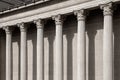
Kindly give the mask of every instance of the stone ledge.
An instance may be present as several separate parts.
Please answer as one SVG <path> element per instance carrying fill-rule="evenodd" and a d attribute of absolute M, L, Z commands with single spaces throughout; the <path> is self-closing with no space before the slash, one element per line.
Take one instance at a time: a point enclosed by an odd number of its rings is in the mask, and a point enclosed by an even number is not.
<path fill-rule="evenodd" d="M 0 28 L 2 28 L 4 26 L 10 26 L 18 24 L 16 23 L 27 22 L 32 22 L 33 20 L 41 18 L 42 19 L 50 18 L 51 16 L 59 14 L 67 14 L 73 12 L 74 10 L 87 9 L 91 9 L 97 7 L 101 4 L 103 4 L 111 2 L 116 2 L 120 1 L 120 0 L 102 0 L 104 1 L 98 0 L 93 0 L 88 2 L 82 3 L 71 4 L 73 3 L 73 1 L 69 1 L 53 5 L 46 7 L 33 10 L 26 12 L 21 13 L 14 15 L 6 17 L 0 18 Z"/>

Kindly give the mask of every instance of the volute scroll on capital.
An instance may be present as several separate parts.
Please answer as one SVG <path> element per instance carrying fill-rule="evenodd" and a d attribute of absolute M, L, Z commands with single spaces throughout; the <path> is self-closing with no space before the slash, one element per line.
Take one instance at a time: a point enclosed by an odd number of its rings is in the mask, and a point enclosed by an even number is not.
<path fill-rule="evenodd" d="M 103 14 L 106 15 L 112 15 L 113 13 L 113 8 L 112 3 L 109 3 L 105 4 L 101 4 L 100 7 L 103 11 Z"/>
<path fill-rule="evenodd" d="M 37 19 L 39 20 L 34 20 L 34 22 L 36 25 L 37 29 L 43 29 L 44 27 L 44 21 L 41 19 Z"/>
<path fill-rule="evenodd" d="M 2 30 L 5 30 L 6 34 L 11 34 L 12 32 L 12 28 L 7 26 L 6 26 L 2 28 L 4 29 Z"/>
<path fill-rule="evenodd" d="M 23 23 L 18 23 L 17 25 L 20 29 L 21 32 L 26 32 L 27 28 L 25 24 L 26 23 L 21 22 Z"/>
<path fill-rule="evenodd" d="M 75 9 L 74 14 L 77 15 L 77 20 L 79 21 L 83 20 L 81 21 L 85 20 L 87 13 L 84 9 L 80 9 L 82 10 L 76 10 Z"/>
<path fill-rule="evenodd" d="M 58 25 L 62 25 L 64 20 L 65 20 L 65 17 L 64 17 L 59 14 L 60 15 L 56 15 L 52 16 L 52 19 L 55 20 L 55 24 Z"/>

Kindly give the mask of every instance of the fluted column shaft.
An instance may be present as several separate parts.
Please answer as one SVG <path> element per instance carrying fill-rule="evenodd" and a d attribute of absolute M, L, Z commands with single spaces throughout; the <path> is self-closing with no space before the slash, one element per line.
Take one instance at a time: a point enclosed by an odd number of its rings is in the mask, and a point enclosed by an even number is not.
<path fill-rule="evenodd" d="M 86 59 L 85 61 L 86 57 L 86 52 L 85 54 L 86 50 L 85 42 L 86 44 L 85 37 L 85 16 L 84 12 L 85 14 L 84 10 L 78 10 L 80 11 L 76 11 L 75 13 L 77 16 L 78 23 L 77 30 L 77 80 L 85 80 L 86 76 L 85 77 L 86 73 Z"/>
<path fill-rule="evenodd" d="M 21 41 L 20 46 L 20 50 L 21 48 L 20 53 L 20 80 L 27 80 L 27 29 L 25 25 L 23 24 L 25 23 L 21 23 L 17 25 L 20 27 L 21 36 L 21 40 L 19 41 Z"/>
<path fill-rule="evenodd" d="M 110 3 L 108 4 L 102 5 L 101 8 L 103 9 L 104 17 L 104 25 L 103 40 L 103 80 L 113 80 L 113 26 L 112 19 L 113 21 L 112 16 L 112 11 L 111 7 L 112 9 L 112 4 Z"/>
<path fill-rule="evenodd" d="M 4 29 L 6 33 L 6 80 L 12 80 L 12 63 L 10 62 L 12 62 L 11 58 L 12 58 L 11 54 L 12 56 L 12 33 L 10 28 L 8 27 L 4 27 Z"/>
<path fill-rule="evenodd" d="M 56 15 L 58 16 L 54 16 L 53 19 L 55 20 L 56 28 L 56 51 L 54 55 L 54 80 L 62 80 L 62 61 L 63 47 L 63 41 L 62 28 L 63 27 L 62 24 L 62 20 L 60 15 Z"/>
<path fill-rule="evenodd" d="M 35 21 L 34 21 L 36 25 L 37 29 L 37 80 L 43 80 L 43 59 L 44 45 L 43 34 L 43 30 L 44 26 L 42 21 L 41 20 L 37 20 Z"/>

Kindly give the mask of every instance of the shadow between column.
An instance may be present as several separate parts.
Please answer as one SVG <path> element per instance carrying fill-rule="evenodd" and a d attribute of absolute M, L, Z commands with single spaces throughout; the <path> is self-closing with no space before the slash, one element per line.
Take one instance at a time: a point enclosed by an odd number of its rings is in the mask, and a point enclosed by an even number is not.
<path fill-rule="evenodd" d="M 2 49 L 3 62 L 4 63 L 2 67 L 2 69 L 3 69 L 1 78 L 4 80 L 6 80 L 6 33 L 4 31 L 4 36 L 2 36 L 4 40 L 2 41 L 3 45 L 2 47 L 3 51 Z"/>
<path fill-rule="evenodd" d="M 6 46 L 5 33 L 3 30 L 0 30 L 0 80 L 5 80 L 6 76 L 5 74 L 6 72 L 5 65 L 6 67 Z"/>
<path fill-rule="evenodd" d="M 88 76 L 89 78 L 87 79 L 91 80 L 95 80 L 95 36 L 97 32 L 98 31 L 90 31 L 92 32 L 89 31 L 87 32 L 89 40 L 88 49 L 89 47 L 88 52 Z"/>
<path fill-rule="evenodd" d="M 19 70 L 18 75 L 18 80 L 20 80 L 20 41 L 18 41 L 19 52 L 18 50 L 19 54 L 18 52 L 18 59 L 19 57 L 18 62 L 18 72 Z"/>
<path fill-rule="evenodd" d="M 113 68 L 114 66 L 114 80 L 120 80 L 120 20 L 116 20 L 114 23 L 114 28 L 113 26 L 114 32 L 114 52 L 113 53 L 114 63 Z M 120 18 L 120 16 L 118 16 L 118 13 L 116 17 L 115 15 L 115 19 Z M 119 13 L 120 13 L 120 12 L 119 11 Z"/>
<path fill-rule="evenodd" d="M 37 43 L 36 39 L 32 39 L 33 51 L 33 80 L 36 80 L 37 75 L 36 70 L 37 72 L 37 52 L 36 54 L 37 46 L 36 48 Z M 36 35 L 37 35 L 37 34 L 36 33 Z"/>
<path fill-rule="evenodd" d="M 114 80 L 120 80 L 120 42 L 119 44 L 120 40 L 120 34 L 119 36 L 120 28 L 118 26 L 114 33 Z"/>
<path fill-rule="evenodd" d="M 75 34 L 66 34 L 67 42 L 67 80 L 73 80 L 73 55 L 72 46 L 73 48 L 72 42 L 74 35 Z"/>
<path fill-rule="evenodd" d="M 53 69 L 54 71 L 53 64 L 54 63 L 53 60 L 54 58 L 53 57 L 54 53 L 53 55 L 54 51 L 53 53 L 54 47 L 53 45 L 55 40 L 55 35 L 51 36 L 48 36 L 49 48 L 49 52 L 48 50 L 49 54 L 49 80 L 53 80 Z"/>
<path fill-rule="evenodd" d="M 3 80 L 6 80 L 6 41 L 7 40 L 3 41 L 4 46 L 3 47 L 3 54 L 2 52 L 3 58 L 3 64 L 4 62 L 3 66 L 2 70 L 3 68 L 2 76 Z M 5 39 L 5 37 L 2 38 Z"/>
<path fill-rule="evenodd" d="M 2 54 L 1 47 L 2 49 L 1 42 L 1 34 L 0 36 L 0 80 L 2 79 Z"/>

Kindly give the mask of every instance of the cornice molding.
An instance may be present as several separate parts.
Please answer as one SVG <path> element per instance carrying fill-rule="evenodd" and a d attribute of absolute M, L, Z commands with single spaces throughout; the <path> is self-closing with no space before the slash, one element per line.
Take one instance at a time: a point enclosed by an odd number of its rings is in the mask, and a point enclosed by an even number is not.
<path fill-rule="evenodd" d="M 0 19 L 0 26 L 2 29 L 2 26 L 9 26 L 16 25 L 18 23 L 25 22 L 23 23 L 32 22 L 34 20 L 36 20 L 40 18 L 42 19 L 51 18 L 52 15 L 56 15 L 61 14 L 61 15 L 70 13 L 74 13 L 72 12 L 76 10 L 87 9 L 92 9 L 98 7 L 99 9 L 100 4 L 105 4 L 111 2 L 119 2 L 120 0 L 94 0 L 83 3 L 80 3 L 79 1 L 73 4 L 74 0 L 72 1 L 68 1 L 60 3 L 45 7 L 36 9 L 34 10 L 29 11 L 21 13 L 14 15 L 1 18 Z"/>
<path fill-rule="evenodd" d="M 33 6 L 39 4 L 50 1 L 51 0 L 43 0 L 33 3 L 22 6 L 18 7 L 8 10 L 1 12 L 0 13 L 1 14 L 3 14 L 11 12 L 22 9 Z"/>

